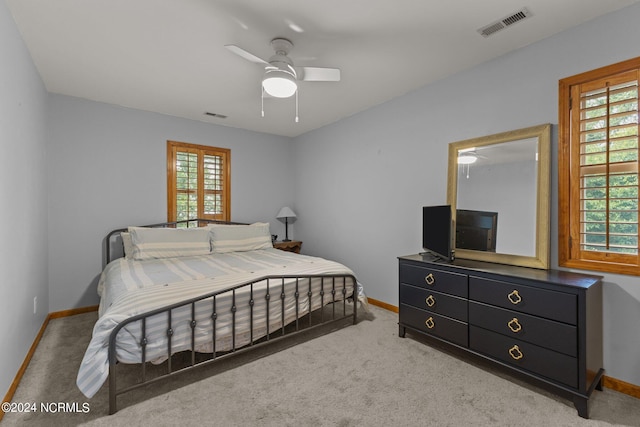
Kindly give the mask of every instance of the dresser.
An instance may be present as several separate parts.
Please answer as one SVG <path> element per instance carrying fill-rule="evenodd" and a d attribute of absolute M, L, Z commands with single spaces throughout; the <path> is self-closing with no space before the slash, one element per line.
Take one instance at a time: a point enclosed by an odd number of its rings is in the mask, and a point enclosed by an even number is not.
<path fill-rule="evenodd" d="M 492 362 L 518 376 L 572 399 L 579 415 L 587 419 L 589 398 L 595 389 L 602 390 L 603 363 L 602 350 L 602 277 L 554 270 L 541 270 L 460 259 L 450 263 L 433 259 L 430 255 L 417 254 L 399 257 L 399 336 L 404 337 L 407 330 L 420 333 L 469 353 L 470 358 L 477 357 Z"/>

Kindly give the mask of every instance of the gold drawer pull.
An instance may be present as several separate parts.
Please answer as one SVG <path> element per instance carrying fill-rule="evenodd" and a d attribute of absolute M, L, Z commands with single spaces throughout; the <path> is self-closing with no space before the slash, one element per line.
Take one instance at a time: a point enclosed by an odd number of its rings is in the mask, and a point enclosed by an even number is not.
<path fill-rule="evenodd" d="M 426 324 L 427 328 L 432 329 L 435 325 L 433 318 L 434 317 L 429 317 L 425 322 L 425 326 Z"/>
<path fill-rule="evenodd" d="M 508 294 L 508 298 L 511 303 L 515 305 L 521 302 L 522 300 L 517 290 L 515 290 Z"/>
<path fill-rule="evenodd" d="M 519 360 L 519 359 L 523 358 L 523 354 L 520 350 L 518 346 L 519 345 L 514 345 L 509 351 L 510 356 L 515 360 Z"/>
<path fill-rule="evenodd" d="M 425 282 L 429 285 L 433 285 L 435 283 L 435 279 L 433 275 L 433 273 L 429 273 L 425 278 Z"/>
<path fill-rule="evenodd" d="M 426 298 L 425 302 L 427 306 L 432 307 L 435 305 L 435 298 L 431 295 L 430 295 Z"/>
<path fill-rule="evenodd" d="M 511 321 L 508 322 L 508 326 L 511 331 L 515 333 L 519 332 L 522 328 L 517 318 L 514 317 Z"/>

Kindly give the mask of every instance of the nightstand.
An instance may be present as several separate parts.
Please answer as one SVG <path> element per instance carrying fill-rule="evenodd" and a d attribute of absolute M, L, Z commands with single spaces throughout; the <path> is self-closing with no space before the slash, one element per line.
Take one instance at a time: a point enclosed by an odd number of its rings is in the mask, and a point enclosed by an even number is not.
<path fill-rule="evenodd" d="M 299 254 L 301 249 L 302 243 L 301 241 L 288 241 L 286 242 L 282 241 L 278 241 L 273 243 L 273 247 L 280 250 L 297 253 Z"/>

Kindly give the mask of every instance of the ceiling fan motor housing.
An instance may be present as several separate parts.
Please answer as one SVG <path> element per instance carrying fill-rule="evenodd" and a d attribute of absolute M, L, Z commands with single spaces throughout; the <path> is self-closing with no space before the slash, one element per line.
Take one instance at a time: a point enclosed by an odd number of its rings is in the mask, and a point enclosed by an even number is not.
<path fill-rule="evenodd" d="M 290 51 L 292 49 L 293 45 L 289 40 L 281 38 L 276 38 L 271 41 L 271 45 L 275 52 L 275 55 L 271 56 L 268 62 L 272 66 L 280 70 L 290 73 L 295 77 L 297 77 L 292 61 L 287 55 Z"/>
<path fill-rule="evenodd" d="M 281 54 L 285 56 L 290 52 L 293 47 L 293 43 L 287 39 L 281 38 L 275 38 L 271 41 L 271 45 L 276 54 Z"/>

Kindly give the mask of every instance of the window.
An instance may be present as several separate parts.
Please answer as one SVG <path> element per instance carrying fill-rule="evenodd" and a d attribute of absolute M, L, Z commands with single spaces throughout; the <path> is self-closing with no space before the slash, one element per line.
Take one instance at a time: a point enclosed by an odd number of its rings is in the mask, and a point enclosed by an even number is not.
<path fill-rule="evenodd" d="M 200 218 L 226 221 L 230 220 L 230 150 L 228 149 L 168 141 L 167 146 L 167 179 L 168 221 L 176 221 Z"/>
<path fill-rule="evenodd" d="M 559 86 L 559 157 L 558 161 L 559 181 L 559 262 L 561 266 L 626 274 L 640 275 L 638 212 L 639 189 L 638 182 L 638 137 L 639 133 L 638 114 L 638 86 L 640 74 L 640 57 L 561 80 Z"/>

